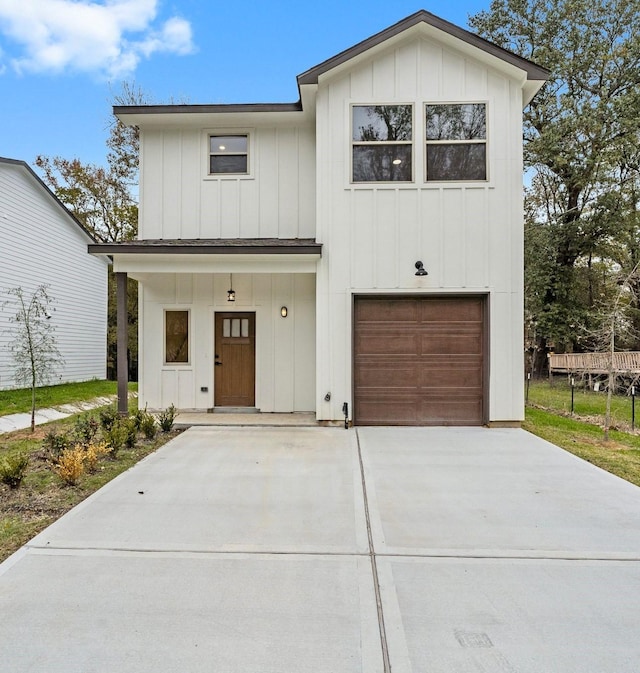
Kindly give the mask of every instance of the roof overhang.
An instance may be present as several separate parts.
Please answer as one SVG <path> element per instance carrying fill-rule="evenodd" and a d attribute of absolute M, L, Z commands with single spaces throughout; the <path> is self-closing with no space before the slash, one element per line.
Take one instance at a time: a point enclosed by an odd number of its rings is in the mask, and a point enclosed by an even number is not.
<path fill-rule="evenodd" d="M 297 79 L 300 91 L 312 87 L 316 87 L 326 79 L 338 76 L 362 62 L 375 58 L 378 53 L 412 37 L 424 37 L 433 40 L 506 73 L 520 81 L 523 89 L 523 106 L 529 102 L 549 77 L 549 71 L 536 64 L 424 10 L 421 10 L 395 24 L 299 75 Z"/>
<path fill-rule="evenodd" d="M 265 103 L 198 105 L 158 105 L 114 106 L 113 112 L 126 124 L 148 127 L 198 126 L 202 127 L 228 125 L 235 127 L 265 124 L 304 124 L 315 120 L 315 98 L 318 86 L 325 79 L 338 75 L 399 42 L 415 35 L 421 35 L 435 40 L 509 74 L 520 81 L 523 92 L 523 106 L 527 105 L 549 77 L 549 71 L 536 64 L 424 10 L 421 10 L 408 17 L 300 74 L 297 78 L 300 99 L 294 103 Z"/>
<path fill-rule="evenodd" d="M 317 262 L 321 257 L 322 245 L 311 239 L 179 239 L 175 240 L 157 239 L 90 245 L 88 249 L 90 254 L 109 254 L 113 259 L 113 271 L 133 274 L 152 273 L 316 273 Z"/>
<path fill-rule="evenodd" d="M 203 105 L 156 105 L 114 106 L 113 111 L 115 115 L 128 125 L 144 126 L 145 128 L 162 127 L 184 127 L 197 126 L 203 128 L 209 126 L 251 126 L 265 124 L 272 126 L 282 125 L 291 126 L 308 124 L 315 119 L 315 102 L 305 93 L 303 110 L 303 100 L 293 103 L 227 104 Z"/>

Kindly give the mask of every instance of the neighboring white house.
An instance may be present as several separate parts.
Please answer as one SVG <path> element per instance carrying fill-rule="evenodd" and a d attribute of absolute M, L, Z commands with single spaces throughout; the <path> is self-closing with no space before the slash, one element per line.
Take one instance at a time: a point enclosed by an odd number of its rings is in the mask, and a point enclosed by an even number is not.
<path fill-rule="evenodd" d="M 72 214 L 68 211 L 25 162 L 0 157 L 0 389 L 15 388 L 14 365 L 9 345 L 13 338 L 10 316 L 12 312 L 11 304 L 2 305 L 11 298 L 6 291 L 20 286 L 28 298 L 39 285 L 48 285 L 48 292 L 53 299 L 51 321 L 55 328 L 56 343 L 65 364 L 57 368 L 51 384 L 106 378 L 107 298 L 107 281 L 108 259 L 104 256 L 86 255 L 87 245 L 95 241 Z"/>
<path fill-rule="evenodd" d="M 523 290 L 522 111 L 548 77 L 543 69 L 423 10 L 298 76 L 300 102 L 284 104 L 124 106 L 114 110 L 122 121 L 141 128 L 140 240 L 123 244 L 89 246 L 94 254 L 113 254 L 115 270 L 140 282 L 139 402 L 152 408 L 211 409 L 252 406 L 264 412 L 314 411 L 319 421 L 340 421 L 345 413 L 357 424 L 513 424 L 523 419 Z"/>

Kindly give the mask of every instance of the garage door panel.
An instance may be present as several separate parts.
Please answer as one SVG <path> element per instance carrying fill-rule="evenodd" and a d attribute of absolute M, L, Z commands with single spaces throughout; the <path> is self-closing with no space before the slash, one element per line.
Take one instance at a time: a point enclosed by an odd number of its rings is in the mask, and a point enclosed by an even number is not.
<path fill-rule="evenodd" d="M 381 367 L 372 362 L 371 364 L 360 366 L 357 374 L 356 385 L 359 389 L 374 388 L 381 390 L 393 388 L 395 389 L 410 388 L 417 389 L 419 384 L 420 371 L 413 366 L 402 365 L 397 367 Z"/>
<path fill-rule="evenodd" d="M 396 303 L 390 306 L 387 300 L 370 299 L 356 306 L 356 321 L 364 323 L 368 322 L 377 323 L 387 323 L 408 322 L 417 323 L 419 319 L 419 307 L 414 303 L 410 302 Z"/>
<path fill-rule="evenodd" d="M 443 322 L 447 323 L 458 322 L 471 322 L 482 323 L 483 319 L 483 300 L 479 298 L 467 299 L 462 302 L 459 298 L 443 299 L 433 299 L 419 302 L 420 309 L 419 310 L 420 320 L 424 322 Z"/>
<path fill-rule="evenodd" d="M 362 420 L 358 421 L 358 425 L 477 425 L 477 417 L 481 410 L 481 406 L 475 398 L 463 398 L 453 401 L 439 398 L 419 400 L 414 398 L 400 398 L 381 400 L 374 398 L 363 398 L 360 403 L 360 413 Z"/>
<path fill-rule="evenodd" d="M 359 404 L 359 415 L 363 420 L 358 422 L 359 425 L 417 425 L 420 413 L 419 404 L 416 400 L 404 400 L 398 399 L 381 401 L 377 399 L 369 399 L 365 398 Z"/>
<path fill-rule="evenodd" d="M 354 421 L 362 425 L 480 425 L 484 419 L 484 298 L 474 297 L 396 297 L 378 298 L 358 297 L 355 302 L 354 373 Z"/>
<path fill-rule="evenodd" d="M 480 336 L 471 334 L 467 335 L 459 334 L 438 335 L 421 334 L 421 352 L 424 354 L 452 354 L 461 355 L 482 353 L 482 341 Z"/>
<path fill-rule="evenodd" d="M 464 388 L 472 388 L 481 393 L 482 387 L 482 373 L 477 365 L 476 367 L 458 367 L 450 369 L 446 369 L 439 367 L 424 367 L 420 368 L 419 384 L 422 389 L 435 388 L 451 388 L 455 389 Z"/>
<path fill-rule="evenodd" d="M 417 352 L 419 345 L 419 335 L 415 334 L 411 334 L 383 333 L 378 332 L 370 334 L 364 335 L 356 339 L 356 346 L 357 352 L 371 354 L 398 354 L 413 353 Z"/>

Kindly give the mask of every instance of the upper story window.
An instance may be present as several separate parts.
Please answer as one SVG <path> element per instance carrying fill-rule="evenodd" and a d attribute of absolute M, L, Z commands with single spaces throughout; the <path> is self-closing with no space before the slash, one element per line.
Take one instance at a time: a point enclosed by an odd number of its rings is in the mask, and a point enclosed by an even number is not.
<path fill-rule="evenodd" d="M 411 105 L 353 105 L 352 110 L 352 182 L 412 182 L 412 126 L 413 110 Z"/>
<path fill-rule="evenodd" d="M 209 173 L 213 175 L 220 174 L 248 174 L 248 134 L 240 134 L 238 135 L 213 135 L 209 136 Z"/>
<path fill-rule="evenodd" d="M 487 180 L 486 129 L 486 105 L 482 103 L 465 103 L 463 104 L 428 104 L 425 109 L 426 125 L 426 181 L 458 181 Z"/>

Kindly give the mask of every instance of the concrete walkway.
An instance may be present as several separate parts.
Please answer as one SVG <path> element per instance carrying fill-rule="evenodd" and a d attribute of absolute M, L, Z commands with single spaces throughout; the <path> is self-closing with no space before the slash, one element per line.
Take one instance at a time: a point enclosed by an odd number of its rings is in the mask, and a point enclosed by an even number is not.
<path fill-rule="evenodd" d="M 61 405 L 54 408 L 37 409 L 35 415 L 35 424 L 39 425 L 71 416 L 86 411 L 110 404 L 116 400 L 116 396 L 112 395 L 70 404 Z M 31 428 L 31 413 L 18 413 L 0 416 L 0 435 L 18 430 Z"/>
<path fill-rule="evenodd" d="M 0 670 L 13 672 L 226 673 L 362 673 L 637 673 L 640 657 L 638 594 L 640 587 L 640 490 L 521 430 L 469 428 L 327 428 L 203 428 L 190 429 L 76 507 L 0 567 Z"/>

